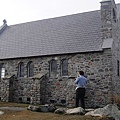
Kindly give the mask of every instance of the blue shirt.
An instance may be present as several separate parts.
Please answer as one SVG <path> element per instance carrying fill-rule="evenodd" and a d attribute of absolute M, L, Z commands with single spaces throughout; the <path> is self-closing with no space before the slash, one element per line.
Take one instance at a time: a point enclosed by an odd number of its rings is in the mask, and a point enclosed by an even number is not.
<path fill-rule="evenodd" d="M 81 75 L 80 76 L 76 78 L 75 83 L 77 85 L 76 89 L 79 88 L 85 88 L 87 83 L 87 78 Z"/>

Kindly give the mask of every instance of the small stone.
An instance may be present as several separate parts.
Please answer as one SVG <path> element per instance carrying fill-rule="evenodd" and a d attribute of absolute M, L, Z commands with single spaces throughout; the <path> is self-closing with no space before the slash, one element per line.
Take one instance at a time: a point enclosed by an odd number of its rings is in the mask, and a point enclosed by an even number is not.
<path fill-rule="evenodd" d="M 4 112 L 0 111 L 0 115 L 4 114 Z"/>

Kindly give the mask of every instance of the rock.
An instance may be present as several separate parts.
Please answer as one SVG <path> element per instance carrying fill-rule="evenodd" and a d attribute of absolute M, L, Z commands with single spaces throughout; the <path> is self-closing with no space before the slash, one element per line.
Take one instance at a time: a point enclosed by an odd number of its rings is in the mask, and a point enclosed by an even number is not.
<path fill-rule="evenodd" d="M 54 113 L 59 114 L 65 114 L 67 109 L 68 108 L 59 108 L 57 109 L 56 109 Z"/>
<path fill-rule="evenodd" d="M 54 112 L 56 109 L 55 105 L 51 104 L 46 104 L 41 106 L 41 111 L 44 112 Z"/>
<path fill-rule="evenodd" d="M 4 114 L 4 112 L 0 111 L 0 115 Z"/>
<path fill-rule="evenodd" d="M 120 112 L 117 106 L 118 105 L 112 104 L 108 104 L 108 105 L 102 108 L 95 109 L 94 111 L 91 111 L 85 114 L 85 115 L 98 116 L 103 116 L 112 117 L 116 120 L 120 120 Z"/>
<path fill-rule="evenodd" d="M 36 112 L 40 112 L 41 110 L 39 106 L 37 106 L 29 105 L 27 109 L 28 110 L 35 111 Z"/>
<path fill-rule="evenodd" d="M 90 115 L 94 117 L 102 117 L 102 115 L 101 114 L 97 114 L 97 112 L 95 115 L 94 111 L 91 111 L 85 114 L 86 116 L 89 115 Z"/>
<path fill-rule="evenodd" d="M 41 108 L 41 112 L 49 112 L 49 108 L 48 107 L 49 105 L 47 103 L 46 105 L 42 105 Z"/>
<path fill-rule="evenodd" d="M 76 107 L 78 108 L 70 109 L 66 110 L 66 114 L 77 114 L 84 115 L 85 113 L 84 109 L 81 107 Z"/>
<path fill-rule="evenodd" d="M 35 111 L 38 112 L 40 108 L 38 107 L 40 106 L 33 106 L 31 110 L 31 111 Z"/>
<path fill-rule="evenodd" d="M 30 105 L 27 107 L 27 111 L 28 110 L 39 112 L 53 112 L 57 109 L 56 108 L 53 104 L 44 104 L 46 105 L 36 106 Z"/>
<path fill-rule="evenodd" d="M 27 110 L 31 110 L 32 106 L 33 105 L 29 105 L 27 108 Z"/>
<path fill-rule="evenodd" d="M 56 106 L 52 104 L 48 105 L 48 108 L 49 112 L 54 112 L 56 110 Z"/>
<path fill-rule="evenodd" d="M 85 109 L 85 113 L 86 112 L 94 111 L 96 109 L 92 109 L 88 108 L 90 109 Z"/>

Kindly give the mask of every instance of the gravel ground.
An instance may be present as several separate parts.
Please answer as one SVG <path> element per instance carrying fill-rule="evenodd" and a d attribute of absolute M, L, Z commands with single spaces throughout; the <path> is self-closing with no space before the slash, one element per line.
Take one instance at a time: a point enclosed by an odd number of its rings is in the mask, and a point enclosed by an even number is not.
<path fill-rule="evenodd" d="M 8 110 L 21 111 L 27 109 L 23 107 L 0 107 L 0 110 Z"/>

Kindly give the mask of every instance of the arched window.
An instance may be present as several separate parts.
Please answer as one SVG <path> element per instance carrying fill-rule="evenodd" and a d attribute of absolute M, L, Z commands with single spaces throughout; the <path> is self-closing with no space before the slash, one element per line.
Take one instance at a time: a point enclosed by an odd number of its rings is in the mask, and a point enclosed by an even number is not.
<path fill-rule="evenodd" d="M 3 63 L 1 64 L 0 65 L 0 78 L 4 78 L 5 76 L 5 68 Z"/>
<path fill-rule="evenodd" d="M 118 59 L 117 62 L 117 76 L 120 76 L 120 63 Z"/>
<path fill-rule="evenodd" d="M 18 77 L 24 77 L 24 63 L 22 62 L 20 62 L 18 66 Z"/>
<path fill-rule="evenodd" d="M 50 72 L 57 72 L 57 64 L 56 60 L 51 60 L 50 63 Z"/>
<path fill-rule="evenodd" d="M 114 8 L 113 10 L 113 19 L 115 23 L 116 21 L 116 13 Z"/>
<path fill-rule="evenodd" d="M 67 59 L 63 59 L 61 62 L 61 72 L 62 76 L 67 76 L 68 74 L 68 60 Z"/>
<path fill-rule="evenodd" d="M 34 65 L 32 61 L 29 61 L 27 65 L 27 77 L 32 77 L 34 74 Z"/>

